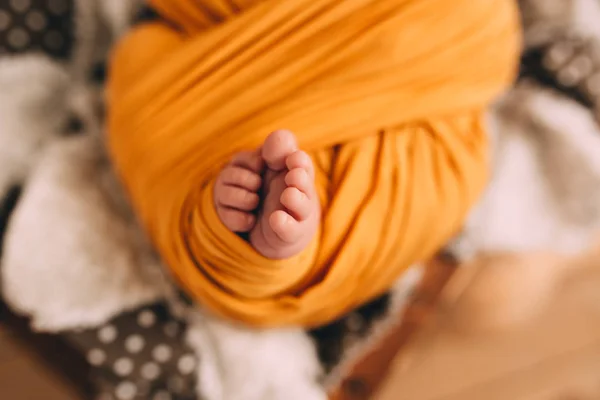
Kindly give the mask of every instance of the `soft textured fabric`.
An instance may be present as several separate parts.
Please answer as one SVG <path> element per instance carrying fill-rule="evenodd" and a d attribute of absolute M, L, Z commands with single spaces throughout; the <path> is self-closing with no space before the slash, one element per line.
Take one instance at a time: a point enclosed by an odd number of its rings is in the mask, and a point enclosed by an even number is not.
<path fill-rule="evenodd" d="M 52 1 L 44 0 L 14 0 L 12 1 L 0 1 L 0 56 L 20 54 L 31 52 L 45 53 L 51 57 L 61 59 L 68 59 L 71 55 L 74 40 L 73 35 L 73 28 L 75 5 L 73 0 Z"/>
<path fill-rule="evenodd" d="M 139 217 L 175 278 L 194 298 L 217 314 L 248 324 L 263 326 L 294 324 L 315 326 L 329 321 L 385 291 L 413 263 L 431 256 L 457 229 L 487 182 L 487 146 L 483 120 L 484 109 L 514 78 L 520 47 L 517 6 L 509 0 L 155 0 L 150 3 L 168 22 L 146 23 L 125 37 L 113 55 L 109 88 L 109 151 Z M 283 128 L 296 132 L 301 147 L 312 155 L 317 167 L 316 181 L 323 209 L 320 229 L 309 248 L 287 261 L 262 258 L 243 238 L 227 230 L 218 219 L 211 195 L 217 173 L 236 151 L 258 147 L 270 132 Z"/>

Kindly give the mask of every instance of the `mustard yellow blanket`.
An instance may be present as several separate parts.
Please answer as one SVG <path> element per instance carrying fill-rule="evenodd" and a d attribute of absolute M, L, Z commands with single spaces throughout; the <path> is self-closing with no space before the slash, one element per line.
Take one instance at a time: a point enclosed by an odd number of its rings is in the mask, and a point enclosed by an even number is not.
<path fill-rule="evenodd" d="M 386 291 L 409 265 L 428 258 L 455 233 L 486 182 L 487 167 L 484 110 L 513 80 L 521 47 L 517 8 L 514 0 L 152 0 L 151 4 L 165 20 L 137 26 L 119 45 L 112 59 L 109 89 L 109 150 L 137 213 L 169 269 L 191 296 L 219 315 L 251 325 L 320 325 Z M 270 260 L 259 255 L 246 241 L 226 229 L 218 218 L 211 198 L 215 177 L 234 152 L 257 147 L 272 131 L 285 128 L 297 133 L 300 146 L 311 154 L 317 166 L 317 184 L 323 211 L 319 233 L 308 249 L 290 260 Z"/>

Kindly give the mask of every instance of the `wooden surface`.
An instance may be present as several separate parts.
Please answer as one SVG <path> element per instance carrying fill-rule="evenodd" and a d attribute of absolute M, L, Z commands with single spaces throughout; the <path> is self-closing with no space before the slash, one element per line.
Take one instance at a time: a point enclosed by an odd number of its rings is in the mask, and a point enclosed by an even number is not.
<path fill-rule="evenodd" d="M 331 400 L 360 400 L 371 399 L 385 378 L 389 368 L 397 354 L 401 354 L 403 349 L 420 329 L 426 326 L 429 320 L 434 315 L 438 298 L 455 270 L 455 265 L 449 260 L 444 260 L 440 258 L 430 263 L 426 269 L 424 277 L 409 306 L 403 314 L 402 322 L 397 328 L 392 330 L 377 347 L 359 362 L 357 366 L 353 369 L 349 377 L 345 379 L 338 391 L 331 396 Z"/>
<path fill-rule="evenodd" d="M 65 382 L 60 375 L 55 374 L 37 358 L 24 348 L 12 334 L 0 325 L 0 398 L 8 400 L 76 400 L 80 398 L 70 385 Z"/>
<path fill-rule="evenodd" d="M 27 321 L 13 314 L 0 301 L 0 400 L 81 400 L 89 389 L 85 378 L 88 373 L 87 365 L 82 357 L 58 338 L 50 335 L 38 335 L 31 332 L 28 328 Z"/>
<path fill-rule="evenodd" d="M 587 272 L 562 287 L 545 311 L 526 325 L 507 331 L 467 334 L 456 331 L 451 321 L 441 315 L 431 324 L 418 333 L 415 338 L 394 360 L 386 382 L 382 386 L 376 400 L 482 400 L 600 400 L 600 274 Z"/>

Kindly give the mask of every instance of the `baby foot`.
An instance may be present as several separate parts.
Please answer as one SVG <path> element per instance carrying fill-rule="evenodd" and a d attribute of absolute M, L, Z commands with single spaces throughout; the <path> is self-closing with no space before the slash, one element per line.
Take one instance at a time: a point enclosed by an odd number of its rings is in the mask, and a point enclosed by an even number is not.
<path fill-rule="evenodd" d="M 226 227 L 235 232 L 249 232 L 250 241 L 257 251 L 266 257 L 276 259 L 289 258 L 300 252 L 310 243 L 317 229 L 320 213 L 320 209 L 314 185 L 314 170 L 312 161 L 306 153 L 298 149 L 294 135 L 287 131 L 277 131 L 268 137 L 259 151 L 252 153 L 240 153 L 234 159 L 221 173 L 215 187 L 215 203 L 219 217 Z"/>
<path fill-rule="evenodd" d="M 263 189 L 263 202 L 259 211 L 256 225 L 250 233 L 250 242 L 260 253 L 267 257 L 277 259 L 289 258 L 299 253 L 310 243 L 317 229 L 320 213 L 320 208 L 314 184 L 314 168 L 311 158 L 304 152 L 299 150 L 294 135 L 288 131 L 276 131 L 265 140 L 261 150 L 261 155 L 266 165 Z"/>
<path fill-rule="evenodd" d="M 233 232 L 242 233 L 249 232 L 256 224 L 255 212 L 260 203 L 259 192 L 262 186 L 262 175 L 264 168 L 264 162 L 259 151 L 254 152 L 240 152 L 233 159 L 220 173 L 215 186 L 214 199 L 218 216 L 224 225 Z"/>

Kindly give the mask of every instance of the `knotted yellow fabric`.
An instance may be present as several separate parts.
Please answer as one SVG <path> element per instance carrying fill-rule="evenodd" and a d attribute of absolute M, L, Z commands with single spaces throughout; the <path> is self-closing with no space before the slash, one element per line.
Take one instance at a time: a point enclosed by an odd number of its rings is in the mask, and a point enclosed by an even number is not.
<path fill-rule="evenodd" d="M 514 80 L 520 45 L 517 7 L 512 0 L 152 0 L 151 4 L 164 20 L 138 26 L 124 38 L 113 55 L 109 92 L 109 150 L 136 212 L 171 272 L 193 298 L 221 316 L 256 326 L 291 325 L 314 326 L 328 322 L 385 291 L 412 264 L 430 257 L 455 233 L 486 183 L 486 138 L 483 121 L 484 108 Z M 300 147 L 311 154 L 317 167 L 317 185 L 323 210 L 320 230 L 311 245 L 298 256 L 283 261 L 263 258 L 247 242 L 221 225 L 211 198 L 216 175 L 235 152 L 256 148 L 272 131 L 286 128 L 298 135 Z"/>

